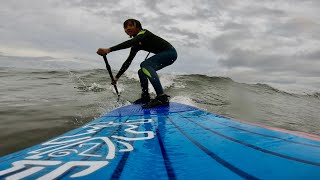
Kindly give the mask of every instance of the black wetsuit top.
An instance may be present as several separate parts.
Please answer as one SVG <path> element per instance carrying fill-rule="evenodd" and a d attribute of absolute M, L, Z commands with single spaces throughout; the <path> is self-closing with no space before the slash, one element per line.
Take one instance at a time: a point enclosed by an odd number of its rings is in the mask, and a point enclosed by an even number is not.
<path fill-rule="evenodd" d="M 115 51 L 128 48 L 131 47 L 131 50 L 129 55 L 127 59 L 124 63 L 116 76 L 118 78 L 127 70 L 131 63 L 133 59 L 139 50 L 144 50 L 156 54 L 171 48 L 173 47 L 170 43 L 158 36 L 154 35 L 154 34 L 147 30 L 141 30 L 135 37 L 129 40 L 115 46 L 111 47 L 111 51 Z"/>

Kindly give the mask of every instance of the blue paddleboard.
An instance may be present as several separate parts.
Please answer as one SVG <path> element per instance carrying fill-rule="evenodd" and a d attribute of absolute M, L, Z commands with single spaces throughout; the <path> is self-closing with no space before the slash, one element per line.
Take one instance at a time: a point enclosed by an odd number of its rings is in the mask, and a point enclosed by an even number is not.
<path fill-rule="evenodd" d="M 59 179 L 316 179 L 320 180 L 320 137 L 311 135 L 251 124 L 204 111 L 187 105 L 176 103 L 170 103 L 171 106 L 146 109 L 142 109 L 140 105 L 129 105 L 116 109 L 81 127 L 43 143 L 15 153 L 0 158 L 0 179 L 36 179 L 40 180 Z"/>

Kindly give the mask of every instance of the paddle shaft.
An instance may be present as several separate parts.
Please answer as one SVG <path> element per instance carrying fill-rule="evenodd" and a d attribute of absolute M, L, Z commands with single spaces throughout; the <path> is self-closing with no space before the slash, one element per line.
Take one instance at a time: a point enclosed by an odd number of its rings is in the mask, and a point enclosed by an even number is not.
<path fill-rule="evenodd" d="M 103 56 L 106 66 L 106 67 L 109 73 L 110 77 L 112 81 L 113 82 L 114 82 L 114 78 L 112 74 L 111 68 L 108 62 L 106 55 Z M 116 93 L 118 96 L 118 101 L 120 97 L 120 95 L 117 88 L 116 84 L 112 85 L 114 86 Z"/>

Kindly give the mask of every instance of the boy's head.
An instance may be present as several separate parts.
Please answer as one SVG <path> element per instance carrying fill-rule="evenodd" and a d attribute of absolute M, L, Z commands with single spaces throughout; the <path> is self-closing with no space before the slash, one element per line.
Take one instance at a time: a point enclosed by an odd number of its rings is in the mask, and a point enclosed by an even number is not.
<path fill-rule="evenodd" d="M 135 19 L 127 19 L 123 24 L 124 29 L 131 23 L 140 30 L 142 30 L 142 26 L 140 22 L 141 21 L 139 21 Z"/>
<path fill-rule="evenodd" d="M 133 19 L 129 19 L 127 20 L 123 23 L 123 24 L 125 32 L 131 37 L 135 37 L 139 32 L 141 29 L 142 31 L 142 26 L 140 22 L 137 20 Z"/>

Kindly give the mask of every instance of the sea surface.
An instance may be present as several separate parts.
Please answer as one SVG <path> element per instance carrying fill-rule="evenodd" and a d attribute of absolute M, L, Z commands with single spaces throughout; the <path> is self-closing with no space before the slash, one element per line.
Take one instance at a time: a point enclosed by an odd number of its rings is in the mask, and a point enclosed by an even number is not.
<path fill-rule="evenodd" d="M 138 98 L 141 90 L 137 74 L 132 72 L 125 73 L 120 79 L 117 85 L 121 94 L 119 103 L 113 87 L 110 83 L 110 78 L 106 70 L 100 69 L 71 71 L 63 70 L 44 70 L 16 68 L 0 68 L 0 156 L 8 154 L 31 146 L 40 143 L 78 127 L 118 107 L 129 104 Z M 252 84 L 238 83 L 227 77 L 212 77 L 204 75 L 189 74 L 185 75 L 160 74 L 160 78 L 167 94 L 171 96 L 171 101 L 187 104 L 212 112 L 241 120 L 284 129 L 320 135 L 320 93 L 294 93 L 281 90 L 266 84 Z M 150 90 L 154 97 L 154 91 L 150 85 Z"/>

